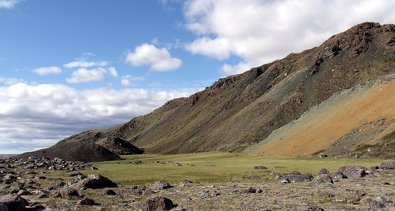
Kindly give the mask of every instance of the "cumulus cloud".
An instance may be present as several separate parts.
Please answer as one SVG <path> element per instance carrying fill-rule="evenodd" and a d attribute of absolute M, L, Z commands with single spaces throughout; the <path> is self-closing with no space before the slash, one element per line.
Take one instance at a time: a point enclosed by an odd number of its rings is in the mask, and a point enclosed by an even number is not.
<path fill-rule="evenodd" d="M 165 102 L 176 97 L 187 96 L 197 91 L 197 89 L 182 89 L 170 91 L 153 91 L 142 89 L 124 89 L 120 90 L 108 89 L 98 89 L 78 90 L 68 86 L 57 84 L 43 84 L 33 85 L 25 83 L 17 83 L 12 85 L 0 86 L 0 154 L 5 153 L 19 153 L 25 151 L 47 147 L 68 136 L 91 128 L 96 128 L 109 127 L 129 120 L 135 116 L 147 113 L 161 105 Z"/>
<path fill-rule="evenodd" d="M 114 77 L 117 77 L 118 73 L 114 67 L 104 68 L 100 67 L 98 68 L 92 69 L 80 68 L 72 73 L 71 77 L 65 80 L 69 83 L 82 83 L 95 82 L 104 80 L 106 74 L 108 74 Z"/>
<path fill-rule="evenodd" d="M 381 0 L 311 0 L 297 1 L 291 0 L 273 1 L 251 0 L 247 1 L 229 0 L 188 0 L 184 5 L 184 13 L 186 21 L 186 27 L 197 35 L 196 39 L 186 44 L 186 49 L 195 54 L 200 54 L 220 60 L 224 60 L 233 56 L 239 57 L 242 61 L 237 65 L 226 64 L 221 68 L 225 74 L 239 73 L 241 67 L 246 69 L 283 57 L 292 52 L 298 52 L 318 45 L 333 34 L 343 31 L 356 24 L 367 21 L 371 21 L 383 23 L 395 23 L 395 1 Z"/>
<path fill-rule="evenodd" d="M 142 66 L 146 65 L 150 66 L 150 69 L 154 71 L 169 71 L 177 69 L 181 67 L 182 63 L 182 59 L 172 57 L 166 48 L 158 48 L 151 44 L 145 43 L 135 48 L 134 52 L 130 52 L 126 55 L 125 62 L 130 64 L 134 66 Z"/>
<path fill-rule="evenodd" d="M 48 67 L 40 67 L 33 70 L 33 72 L 34 72 L 39 75 L 44 75 L 55 74 L 59 74 L 63 72 L 63 71 L 60 67 L 54 66 L 50 66 Z"/>
<path fill-rule="evenodd" d="M 21 0 L 0 0 L 0 9 L 10 9 L 15 7 L 20 1 Z"/>

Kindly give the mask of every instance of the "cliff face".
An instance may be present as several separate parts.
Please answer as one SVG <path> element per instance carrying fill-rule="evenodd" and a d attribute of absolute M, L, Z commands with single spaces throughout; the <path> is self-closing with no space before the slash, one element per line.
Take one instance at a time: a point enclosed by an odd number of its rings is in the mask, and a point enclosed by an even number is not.
<path fill-rule="evenodd" d="M 121 138 L 152 153 L 176 153 L 210 151 L 240 151 L 265 139 L 275 130 L 291 122 L 313 107 L 323 102 L 336 93 L 341 91 L 395 72 L 395 25 L 382 25 L 375 23 L 364 23 L 355 26 L 344 32 L 333 36 L 319 46 L 297 54 L 293 53 L 282 59 L 252 69 L 244 73 L 220 79 L 211 86 L 187 98 L 176 99 L 168 102 L 161 107 L 146 115 L 134 118 L 129 122 L 116 128 L 91 134 L 83 133 L 67 140 L 78 139 L 82 142 L 88 140 L 94 143 L 102 138 Z"/>

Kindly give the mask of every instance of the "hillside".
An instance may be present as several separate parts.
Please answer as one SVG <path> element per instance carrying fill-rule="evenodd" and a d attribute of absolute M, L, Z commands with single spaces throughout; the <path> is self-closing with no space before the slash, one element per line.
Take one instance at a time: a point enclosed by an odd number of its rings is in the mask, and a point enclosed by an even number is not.
<path fill-rule="evenodd" d="M 58 146 L 74 140 L 80 143 L 87 141 L 94 143 L 104 138 L 121 138 L 139 147 L 150 153 L 177 153 L 211 151 L 241 151 L 248 147 L 264 140 L 275 130 L 297 119 L 304 113 L 328 99 L 333 95 L 339 92 L 395 72 L 395 25 L 382 25 L 375 23 L 361 23 L 342 33 L 333 36 L 319 46 L 299 53 L 293 53 L 280 60 L 254 68 L 241 74 L 227 77 L 219 80 L 209 87 L 187 98 L 181 98 L 170 101 L 161 107 L 146 115 L 135 118 L 123 125 L 112 129 L 98 132 L 88 131 L 59 142 Z M 377 99 L 379 104 L 388 99 Z M 322 145 L 329 148 L 329 142 Z M 345 134 L 338 134 L 337 139 Z M 317 152 L 313 149 L 309 154 Z M 351 127 L 361 127 L 356 124 Z M 387 111 L 392 107 L 386 107 Z M 321 146 L 316 150 L 322 150 Z"/>
<path fill-rule="evenodd" d="M 375 155 L 375 157 L 394 157 L 394 144 L 384 138 L 395 132 L 395 76 L 391 75 L 338 93 L 333 96 L 319 105 L 311 109 L 295 121 L 293 121 L 273 132 L 270 136 L 261 142 L 246 149 L 245 152 L 249 153 L 272 156 L 304 156 L 318 154 L 323 154 L 333 156 L 368 155 Z M 376 144 L 382 145 L 386 145 L 387 150 L 381 149 L 378 153 Z"/>

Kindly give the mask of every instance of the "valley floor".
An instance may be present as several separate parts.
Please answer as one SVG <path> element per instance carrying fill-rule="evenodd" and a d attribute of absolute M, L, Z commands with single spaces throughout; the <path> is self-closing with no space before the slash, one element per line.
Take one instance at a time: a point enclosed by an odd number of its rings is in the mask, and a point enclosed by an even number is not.
<path fill-rule="evenodd" d="M 120 185 L 116 188 L 94 189 L 77 189 L 84 177 L 74 171 L 51 171 L 38 168 L 34 170 L 35 174 L 21 166 L 14 168 L 23 180 L 34 178 L 44 175 L 46 179 L 40 179 L 25 188 L 28 191 L 20 195 L 30 202 L 30 206 L 41 205 L 48 210 L 147 210 L 147 201 L 157 196 L 166 197 L 176 204 L 172 210 L 349 210 L 353 209 L 362 210 L 382 209 L 387 210 L 395 210 L 395 169 L 369 168 L 380 165 L 380 160 L 322 158 L 271 158 L 229 153 L 197 153 L 195 154 L 167 155 L 143 155 L 123 156 L 124 160 L 94 163 L 98 169 L 79 171 L 85 175 L 96 174 L 105 176 Z M 340 179 L 335 180 L 336 175 L 330 174 L 338 171 L 341 166 L 360 166 L 352 174 L 356 178 Z M 16 188 L 12 185 L 0 184 L 0 196 L 6 194 Z M 99 205 L 80 205 L 82 196 L 92 199 Z M 37 189 L 43 190 L 49 194 L 45 197 L 37 197 Z M 74 188 L 78 191 L 78 196 L 69 191 Z M 325 174 L 332 175 L 328 178 L 317 176 Z M 327 168 L 330 172 L 323 173 L 322 168 Z M 366 166 L 363 175 L 359 170 Z M 57 192 L 61 192 L 60 196 L 54 196 Z M 109 194 L 109 190 L 113 190 L 114 194 Z M 287 180 L 285 175 L 292 175 Z M 302 172 L 300 175 L 294 171 Z M 63 184 L 61 188 L 57 183 Z M 304 181 L 292 181 L 300 179 Z"/>

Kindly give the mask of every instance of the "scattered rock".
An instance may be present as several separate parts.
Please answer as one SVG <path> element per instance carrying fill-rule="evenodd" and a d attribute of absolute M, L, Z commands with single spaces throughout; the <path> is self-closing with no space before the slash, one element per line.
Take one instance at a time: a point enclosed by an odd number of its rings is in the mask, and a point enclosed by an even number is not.
<path fill-rule="evenodd" d="M 259 170 L 264 170 L 269 169 L 265 166 L 254 166 L 254 169 Z"/>
<path fill-rule="evenodd" d="M 84 198 L 77 202 L 77 205 L 84 205 L 88 206 L 101 205 L 97 203 L 92 199 L 90 198 Z"/>
<path fill-rule="evenodd" d="M 246 193 L 261 193 L 264 191 L 260 188 L 250 187 L 248 188 L 242 192 Z"/>
<path fill-rule="evenodd" d="M 104 191 L 105 195 L 117 195 L 115 191 L 111 189 L 107 189 Z"/>
<path fill-rule="evenodd" d="M 192 182 L 188 180 L 183 180 L 185 181 L 180 182 L 179 187 L 182 188 L 190 187 L 191 186 L 193 182 Z"/>
<path fill-rule="evenodd" d="M 382 162 L 380 166 L 381 169 L 395 169 L 395 160 L 386 160 Z"/>
<path fill-rule="evenodd" d="M 165 211 L 170 210 L 175 207 L 177 206 L 169 199 L 165 197 L 157 196 L 148 200 L 146 204 L 147 204 L 147 210 L 150 211 Z"/>
<path fill-rule="evenodd" d="M 347 178 L 352 179 L 357 179 L 365 176 L 366 174 L 366 170 L 368 170 L 364 167 L 358 166 L 342 166 L 338 171 L 345 175 Z"/>
<path fill-rule="evenodd" d="M 324 168 L 323 168 L 317 173 L 320 174 L 330 174 L 330 171 L 328 169 Z"/>
<path fill-rule="evenodd" d="M 72 200 L 79 199 L 81 197 L 78 191 L 75 189 L 67 187 L 63 188 L 62 187 L 59 191 L 60 197 L 64 199 Z"/>
<path fill-rule="evenodd" d="M 161 190 L 171 188 L 172 186 L 168 183 L 160 181 L 157 181 L 155 182 L 149 186 L 149 189 L 156 190 Z"/>
<path fill-rule="evenodd" d="M 362 204 L 369 207 L 370 208 L 385 208 L 387 203 L 386 199 L 382 197 L 378 197 L 374 199 L 370 198 L 366 198 L 365 200 L 362 200 Z"/>
<path fill-rule="evenodd" d="M 117 184 L 112 181 L 106 177 L 100 175 L 92 174 L 90 175 L 88 175 L 88 177 L 82 180 L 81 183 L 82 188 L 87 189 L 89 188 L 94 189 L 98 189 L 112 187 L 117 187 Z"/>
<path fill-rule="evenodd" d="M 329 184 L 333 183 L 333 181 L 331 177 L 327 174 L 318 174 L 320 175 L 316 175 L 313 179 L 312 182 L 316 184 Z"/>
<path fill-rule="evenodd" d="M 143 163 L 143 162 L 139 160 L 137 161 L 133 161 L 129 162 L 129 164 L 136 165 L 142 165 Z"/>
<path fill-rule="evenodd" d="M 284 174 L 280 176 L 280 179 L 282 183 L 287 183 L 292 182 L 290 183 L 299 182 L 307 182 L 312 180 L 313 178 L 314 177 L 310 174 L 301 174 L 300 172 L 294 171 L 296 172 L 287 173 L 289 174 Z"/>
<path fill-rule="evenodd" d="M 307 211 L 324 211 L 324 209 L 317 206 L 311 206 L 307 208 Z"/>
<path fill-rule="evenodd" d="M 331 173 L 330 176 L 331 177 L 333 182 L 337 182 L 342 179 L 346 179 L 347 177 L 341 172 L 334 172 L 336 173 Z"/>

